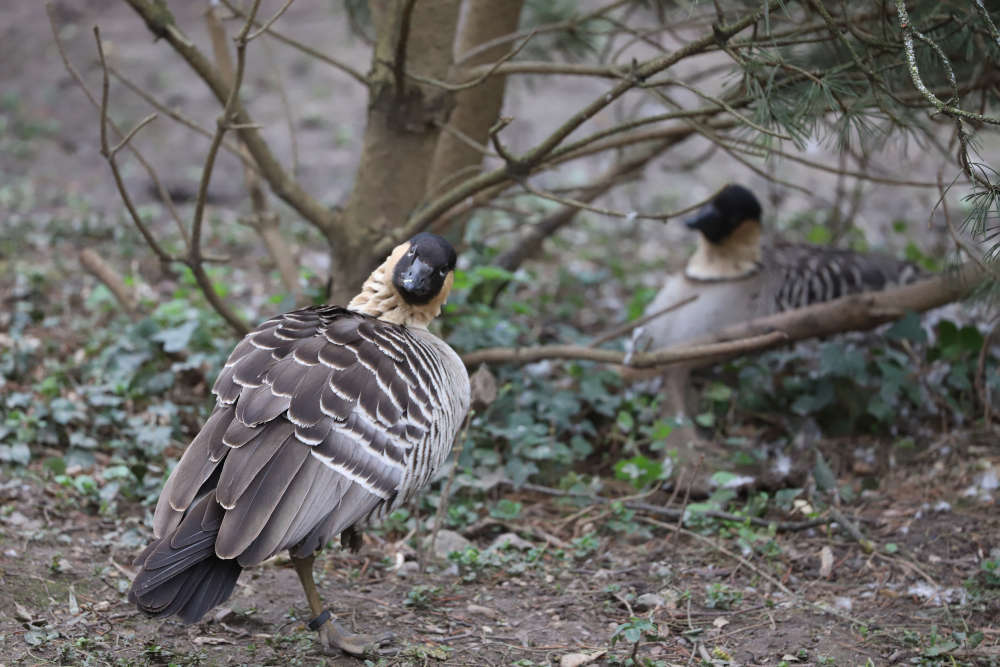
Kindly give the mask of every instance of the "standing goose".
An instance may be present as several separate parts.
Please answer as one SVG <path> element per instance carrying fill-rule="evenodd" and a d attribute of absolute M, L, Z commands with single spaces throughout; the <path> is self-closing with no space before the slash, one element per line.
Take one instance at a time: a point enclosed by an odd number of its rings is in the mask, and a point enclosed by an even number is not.
<path fill-rule="evenodd" d="M 369 520 L 380 519 L 412 498 L 445 460 L 470 404 L 469 378 L 461 360 L 449 346 L 427 330 L 428 323 L 439 314 L 452 286 L 456 255 L 449 243 L 439 236 L 422 232 L 398 247 L 368 278 L 359 294 L 345 308 L 334 306 L 309 307 L 266 320 L 235 347 L 214 386 L 216 407 L 167 480 L 154 512 L 154 540 L 135 561 L 139 569 L 128 598 L 150 616 L 177 615 L 188 624 L 230 597 L 241 571 L 287 549 L 304 590 L 323 646 L 363 654 L 371 638 L 346 632 L 324 609 L 312 577 L 314 553 L 339 533 L 344 544 L 360 545 L 359 529 Z"/>
<path fill-rule="evenodd" d="M 670 275 L 645 312 L 653 314 L 695 295 L 694 300 L 636 329 L 630 342 L 633 351 L 648 351 L 703 337 L 728 325 L 857 293 L 884 289 L 893 285 L 909 283 L 922 276 L 914 265 L 885 256 L 775 240 L 765 243 L 762 237 L 761 205 L 750 189 L 733 184 L 725 187 L 686 223 L 689 228 L 699 232 L 697 247 L 682 273 Z M 685 394 L 693 364 L 672 366 L 661 373 L 664 379 L 665 409 L 675 415 L 687 415 Z M 641 378 L 649 373 L 632 373 Z"/>

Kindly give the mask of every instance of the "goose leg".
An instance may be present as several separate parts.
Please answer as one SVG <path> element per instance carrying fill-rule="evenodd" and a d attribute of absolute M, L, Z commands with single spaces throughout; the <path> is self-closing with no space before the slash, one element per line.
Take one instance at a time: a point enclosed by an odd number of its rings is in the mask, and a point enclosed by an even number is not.
<path fill-rule="evenodd" d="M 337 649 L 350 654 L 359 656 L 371 653 L 382 643 L 394 637 L 390 631 L 379 635 L 363 635 L 351 633 L 335 620 L 329 610 L 325 611 L 313 578 L 313 568 L 314 556 L 299 558 L 292 556 L 291 560 L 304 590 L 314 620 L 310 624 L 310 628 L 317 630 L 321 644 L 327 653 Z"/>

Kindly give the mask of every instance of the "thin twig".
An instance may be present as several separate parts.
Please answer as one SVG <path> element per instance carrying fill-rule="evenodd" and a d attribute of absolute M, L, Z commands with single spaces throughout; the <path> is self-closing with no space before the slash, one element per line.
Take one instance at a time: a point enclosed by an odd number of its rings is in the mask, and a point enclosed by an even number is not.
<path fill-rule="evenodd" d="M 654 58 L 634 68 L 630 76 L 583 107 L 532 149 L 514 160 L 519 166 L 518 172 L 525 175 L 540 165 L 574 131 L 627 92 L 651 76 L 666 69 L 687 58 L 704 51 L 710 45 L 729 38 L 758 21 L 764 12 L 761 8 L 744 16 L 739 20 L 726 26 L 715 26 L 711 33 L 690 42 L 668 54 Z M 509 180 L 511 176 L 509 165 L 500 168 L 471 179 L 451 189 L 411 216 L 407 222 L 385 236 L 375 249 L 377 255 L 388 253 L 399 241 L 424 229 L 453 206 L 481 191 Z M 768 0 L 767 6 L 780 6 L 780 0 Z"/>
<path fill-rule="evenodd" d="M 466 415 L 463 427 L 456 441 L 453 449 L 454 455 L 454 463 L 440 495 L 430 542 L 430 553 L 435 553 L 436 540 L 439 529 L 443 522 L 449 502 L 451 489 L 458 470 L 460 458 L 464 449 L 469 426 L 475 411 L 470 409 Z"/>
<path fill-rule="evenodd" d="M 268 20 L 257 30 L 249 34 L 246 38 L 247 42 L 254 40 L 263 33 L 268 31 L 275 22 L 281 17 L 294 1 L 295 0 L 286 0 L 286 1 L 269 20 Z"/>
<path fill-rule="evenodd" d="M 253 214 L 240 220 L 252 227 L 260 237 L 268 253 L 277 266 L 284 287 L 297 303 L 303 303 L 303 297 L 298 278 L 298 272 L 290 250 L 278 230 L 280 222 L 278 214 L 271 210 L 259 172 L 255 169 L 244 169 L 244 182 L 249 193 Z M 234 69 L 225 28 L 213 7 L 206 12 L 205 18 L 216 60 L 218 70 L 232 85 L 234 78 Z M 244 164 L 253 164 L 248 148 L 240 139 L 239 153 L 244 157 Z M 295 138 L 289 115 L 290 128 L 294 157 Z M 267 50 L 267 42 L 263 41 L 264 46 Z M 279 89 L 282 89 L 279 76 Z M 293 173 L 295 161 L 293 157 Z"/>
<path fill-rule="evenodd" d="M 128 192 L 115 159 L 115 154 L 110 151 L 107 128 L 110 123 L 108 116 L 109 83 L 107 69 L 103 67 L 105 60 L 99 29 L 95 25 L 94 32 L 103 73 L 101 99 L 99 106 L 100 118 L 100 137 L 101 153 L 106 159 L 110 167 L 118 190 L 134 224 L 146 242 L 157 256 L 164 267 L 175 260 L 159 243 L 143 221 Z M 77 81 L 83 86 L 82 78 Z M 55 26 L 53 21 L 52 28 L 55 33 Z"/>
<path fill-rule="evenodd" d="M 157 113 L 151 113 L 134 126 L 110 151 L 108 157 L 113 157 L 130 142 L 133 137 L 145 126 L 157 118 Z"/>
<path fill-rule="evenodd" d="M 807 600 L 790 589 L 774 576 L 760 568 L 748 560 L 704 536 L 676 525 L 670 524 L 647 517 L 640 517 L 643 521 L 670 531 L 678 533 L 707 545 L 713 549 L 746 567 L 770 583 L 787 596 L 824 614 L 835 616 L 856 625 L 866 625 L 866 623 L 838 609 Z"/>
<path fill-rule="evenodd" d="M 663 308 L 643 316 L 633 321 L 624 323 L 603 334 L 599 335 L 589 342 L 588 347 L 595 348 L 604 343 L 626 335 L 635 329 L 696 300 L 700 296 L 697 294 L 693 294 Z"/>
<path fill-rule="evenodd" d="M 51 1 L 47 0 L 45 5 L 54 41 L 61 59 L 67 71 L 91 104 L 98 111 L 102 126 L 107 123 L 120 138 L 126 134 L 112 121 L 106 115 L 106 104 L 102 113 L 102 106 L 88 88 L 81 75 L 69 60 L 57 28 L 55 15 Z M 145 170 L 175 223 L 186 245 L 188 243 L 187 232 L 168 191 L 163 185 L 155 170 L 134 145 L 129 144 L 130 150 Z M 174 260 L 152 237 L 137 214 L 132 214 L 133 221 L 138 221 L 137 227 L 144 238 L 164 265 Z M 116 183 L 120 182 L 120 173 L 116 178 Z M 118 168 L 114 166 L 113 173 Z M 126 206 L 130 205 L 130 199 Z"/>
<path fill-rule="evenodd" d="M 672 519 L 683 518 L 687 510 L 683 508 L 670 508 L 625 498 L 610 498 L 591 494 L 568 491 L 531 483 L 516 485 L 508 481 L 503 482 L 515 489 L 558 497 L 569 497 L 583 499 L 599 505 L 603 505 L 620 502 L 627 508 Z M 817 519 L 795 522 L 783 522 L 713 510 L 707 510 L 698 514 L 709 518 L 740 523 L 747 523 L 761 527 L 774 527 L 777 532 L 797 532 L 828 524 L 830 519 Z M 638 496 L 645 496 L 650 494 L 644 493 Z"/>
<path fill-rule="evenodd" d="M 1000 117 L 994 117 L 964 110 L 956 106 L 947 104 L 934 95 L 927 87 L 923 81 L 917 64 L 913 40 L 914 32 L 904 0 L 895 0 L 901 30 L 904 44 L 904 51 L 911 79 L 914 85 L 924 98 L 941 113 L 953 117 L 996 125 L 1000 125 Z"/>
<path fill-rule="evenodd" d="M 475 68 L 479 70 L 485 67 L 485 71 L 472 79 L 461 83 L 451 83 L 424 76 L 411 73 L 406 73 L 409 77 L 419 82 L 434 86 L 449 91 L 456 92 L 473 88 L 480 85 L 495 74 L 505 74 L 502 70 L 505 64 L 522 50 L 534 36 L 536 32 L 532 32 L 519 44 L 495 62 L 489 65 L 485 65 Z"/>
<path fill-rule="evenodd" d="M 859 544 L 861 548 L 866 554 L 870 554 L 874 552 L 875 546 L 873 542 L 865 537 L 857 525 L 845 516 L 841 510 L 831 503 L 828 507 L 828 511 L 840 527 L 853 539 Z"/>
<path fill-rule="evenodd" d="M 254 0 L 245 23 L 235 38 L 237 54 L 236 68 L 230 83 L 229 96 L 217 121 L 217 128 L 204 162 L 192 221 L 191 242 L 188 255 L 188 262 L 196 281 L 207 299 L 238 335 L 243 336 L 250 330 L 246 323 L 227 306 L 217 294 L 211 280 L 204 269 L 201 254 L 201 236 L 209 186 L 220 146 L 226 132 L 235 122 L 236 105 L 245 69 L 248 35 L 262 0 Z"/>
<path fill-rule="evenodd" d="M 269 27 L 266 31 L 268 35 L 285 44 L 335 68 L 340 70 L 367 88 L 369 84 L 367 77 L 360 71 L 343 62 L 289 37 Z M 240 18 L 245 18 L 246 14 L 229 0 L 222 0 L 223 4 L 236 16 Z M 262 25 L 258 20 L 255 25 Z"/>
<path fill-rule="evenodd" d="M 162 103 L 143 89 L 117 69 L 112 63 L 108 62 L 107 66 L 110 73 L 121 83 L 151 106 L 158 112 L 165 115 L 191 130 L 209 139 L 213 136 L 212 132 L 202 127 L 186 116 Z M 223 145 L 228 151 L 242 160 L 245 166 L 255 169 L 257 168 L 236 145 L 227 139 Z"/>

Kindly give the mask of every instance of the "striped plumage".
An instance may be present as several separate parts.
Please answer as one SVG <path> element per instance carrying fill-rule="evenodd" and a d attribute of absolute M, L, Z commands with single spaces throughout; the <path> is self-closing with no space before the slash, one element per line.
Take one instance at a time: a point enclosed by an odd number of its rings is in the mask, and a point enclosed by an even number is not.
<path fill-rule="evenodd" d="M 288 548 L 294 561 L 310 559 L 306 591 L 310 595 L 312 555 L 336 534 L 349 535 L 370 520 L 381 518 L 413 497 L 445 459 L 469 406 L 469 378 L 456 352 L 424 327 L 440 310 L 450 286 L 455 254 L 442 238 L 423 234 L 396 249 L 347 308 L 332 306 L 312 307 L 287 313 L 264 322 L 235 347 L 214 386 L 216 407 L 166 482 L 154 514 L 154 540 L 136 561 L 140 568 L 129 596 L 143 611 L 157 616 L 175 614 L 190 623 L 230 596 L 241 570 Z M 414 286 L 414 270 L 430 275 L 435 284 Z M 441 243 L 451 253 L 440 259 Z M 417 269 L 399 271 L 404 263 Z"/>
<path fill-rule="evenodd" d="M 762 249 L 762 265 L 776 274 L 774 295 L 776 311 L 784 311 L 867 291 L 878 291 L 894 285 L 907 284 L 921 277 L 921 271 L 913 264 L 880 255 L 858 253 L 853 251 L 778 241 Z"/>
<path fill-rule="evenodd" d="M 708 335 L 720 328 L 746 320 L 862 292 L 880 290 L 895 285 L 909 283 L 922 275 L 913 264 L 885 256 L 782 241 L 762 240 L 760 219 L 761 207 L 755 196 L 747 189 L 737 185 L 729 185 L 686 224 L 699 232 L 698 247 L 682 273 L 670 275 L 645 312 L 654 313 L 696 294 L 697 299 L 637 329 L 631 343 L 639 351 L 654 349 Z"/>

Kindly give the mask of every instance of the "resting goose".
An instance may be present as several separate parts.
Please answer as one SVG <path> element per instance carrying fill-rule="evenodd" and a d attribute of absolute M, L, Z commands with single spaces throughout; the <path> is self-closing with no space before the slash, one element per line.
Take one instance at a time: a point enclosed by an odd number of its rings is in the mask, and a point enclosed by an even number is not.
<path fill-rule="evenodd" d="M 761 205 L 751 191 L 739 185 L 727 185 L 685 224 L 699 233 L 696 250 L 681 273 L 668 276 L 663 286 L 645 311 L 651 315 L 694 296 L 698 298 L 634 330 L 631 343 L 633 351 L 649 351 L 705 336 L 728 325 L 860 292 L 880 290 L 893 285 L 911 282 L 922 275 L 914 265 L 885 256 L 775 240 L 766 242 L 762 239 Z M 666 410 L 674 414 L 686 415 L 685 390 L 692 365 L 670 366 L 663 374 Z"/>
<path fill-rule="evenodd" d="M 365 651 L 370 638 L 346 632 L 323 607 L 311 573 L 315 553 L 338 533 L 345 544 L 360 545 L 359 528 L 369 521 L 382 518 L 414 497 L 446 458 L 470 404 L 469 377 L 458 355 L 426 327 L 438 314 L 452 287 L 456 253 L 444 238 L 422 232 L 395 249 L 346 308 L 330 306 L 311 307 L 283 314 L 264 322 L 237 345 L 215 383 L 216 407 L 165 483 L 154 514 L 154 541 L 142 552 L 129 597 L 143 612 L 156 616 L 176 615 L 192 623 L 231 595 L 241 571 L 287 549 L 303 587 L 323 646 L 357 654 Z"/>

